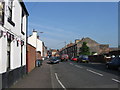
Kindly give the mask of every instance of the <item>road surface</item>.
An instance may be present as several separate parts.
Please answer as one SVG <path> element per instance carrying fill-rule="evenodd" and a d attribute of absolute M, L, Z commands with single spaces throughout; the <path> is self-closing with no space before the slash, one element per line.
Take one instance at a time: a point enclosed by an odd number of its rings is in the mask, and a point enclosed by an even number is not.
<path fill-rule="evenodd" d="M 66 89 L 71 88 L 120 88 L 120 77 L 119 79 L 120 73 L 116 70 L 110 70 L 106 69 L 104 64 L 98 63 L 78 63 L 71 61 L 65 62 L 61 62 L 58 64 L 47 64 L 47 60 L 44 60 L 43 65 L 40 67 L 38 67 L 36 68 L 22 79 L 20 80 L 14 85 L 10 88 L 62 88 L 66 90 Z"/>

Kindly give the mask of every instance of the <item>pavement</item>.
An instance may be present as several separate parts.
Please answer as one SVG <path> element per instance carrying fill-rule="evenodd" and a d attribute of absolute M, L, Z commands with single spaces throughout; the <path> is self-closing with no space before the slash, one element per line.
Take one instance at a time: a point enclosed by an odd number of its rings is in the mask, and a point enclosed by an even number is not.
<path fill-rule="evenodd" d="M 18 81 L 17 83 L 10 87 L 13 88 L 52 88 L 51 79 L 51 75 L 50 77 L 51 74 L 50 69 L 50 65 L 48 64 L 46 64 L 46 59 L 44 62 L 43 60 L 43 65 L 41 67 L 37 67 L 33 70 L 31 71 L 33 72 L 31 72 L 23 78 Z"/>

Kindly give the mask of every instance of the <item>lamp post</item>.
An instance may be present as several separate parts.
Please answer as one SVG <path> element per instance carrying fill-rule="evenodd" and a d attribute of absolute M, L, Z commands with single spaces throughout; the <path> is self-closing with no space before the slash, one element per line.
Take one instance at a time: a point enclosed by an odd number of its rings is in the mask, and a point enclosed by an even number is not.
<path fill-rule="evenodd" d="M 41 33 L 45 33 L 43 32 L 38 32 Z"/>
<path fill-rule="evenodd" d="M 45 32 L 36 31 L 38 32 L 38 37 L 39 37 L 39 33 L 41 33 L 41 34 Z M 38 39 L 39 39 L 40 38 L 38 38 Z"/>

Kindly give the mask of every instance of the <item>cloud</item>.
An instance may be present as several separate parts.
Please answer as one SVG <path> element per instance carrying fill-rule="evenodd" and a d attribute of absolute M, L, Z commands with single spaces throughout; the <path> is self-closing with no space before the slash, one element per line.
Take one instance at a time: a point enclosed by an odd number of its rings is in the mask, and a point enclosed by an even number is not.
<path fill-rule="evenodd" d="M 75 37 L 77 34 L 75 31 L 71 32 L 73 31 L 66 30 L 59 28 L 48 26 L 41 25 L 39 24 L 29 23 L 30 28 L 31 27 L 35 27 L 40 29 L 37 31 L 41 31 L 45 33 L 40 36 L 40 37 L 45 43 L 49 48 L 62 48 L 63 47 L 65 43 L 63 42 L 67 41 L 65 42 L 70 41 L 71 41 L 75 39 Z"/>
<path fill-rule="evenodd" d="M 61 40 L 56 39 L 54 38 L 55 39 L 49 38 L 42 38 L 42 41 L 44 41 L 46 46 L 49 48 L 55 49 L 59 49 L 65 46 L 65 42 Z"/>
<path fill-rule="evenodd" d="M 48 29 L 54 31 L 65 31 L 65 30 L 58 28 L 47 26 L 46 26 L 39 24 L 31 23 L 30 21 L 29 25 L 30 25 L 41 28 L 46 29 Z"/>
<path fill-rule="evenodd" d="M 46 36 L 50 37 L 48 36 L 52 37 L 55 37 L 60 39 L 65 38 L 69 39 L 71 37 L 75 37 L 73 36 L 78 35 L 78 33 L 74 31 L 65 30 L 60 28 L 58 28 L 47 26 L 42 25 L 38 24 L 30 23 L 29 26 L 31 27 L 35 27 L 40 29 L 36 31 L 40 31 L 45 32 L 43 33 L 47 35 Z"/>

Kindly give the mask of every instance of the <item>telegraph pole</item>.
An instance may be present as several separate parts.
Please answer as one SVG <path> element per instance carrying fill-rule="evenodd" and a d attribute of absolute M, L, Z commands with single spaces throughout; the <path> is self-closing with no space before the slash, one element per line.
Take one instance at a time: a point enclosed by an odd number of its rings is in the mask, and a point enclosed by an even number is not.
<path fill-rule="evenodd" d="M 66 40 L 65 43 L 65 54 L 67 54 L 66 47 Z"/>

